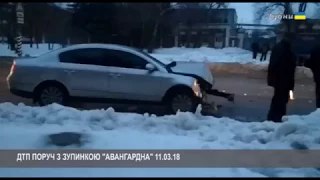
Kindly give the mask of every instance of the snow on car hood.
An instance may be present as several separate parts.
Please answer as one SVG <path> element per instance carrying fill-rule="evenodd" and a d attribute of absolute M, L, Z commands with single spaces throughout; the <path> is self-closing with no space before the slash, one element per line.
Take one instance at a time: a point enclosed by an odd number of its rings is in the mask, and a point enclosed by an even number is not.
<path fill-rule="evenodd" d="M 177 65 L 171 68 L 173 72 L 178 73 L 190 74 L 198 76 L 202 78 L 213 86 L 214 82 L 213 76 L 209 68 L 205 63 L 195 62 L 177 62 Z"/>

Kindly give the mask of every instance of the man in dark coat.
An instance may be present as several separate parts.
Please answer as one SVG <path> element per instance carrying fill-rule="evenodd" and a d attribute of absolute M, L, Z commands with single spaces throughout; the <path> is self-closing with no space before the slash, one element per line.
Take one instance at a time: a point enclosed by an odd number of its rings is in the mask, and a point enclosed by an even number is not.
<path fill-rule="evenodd" d="M 274 94 L 271 103 L 268 115 L 268 120 L 276 122 L 281 122 L 283 117 L 286 113 L 286 106 L 289 100 L 289 96 L 290 90 L 293 90 L 294 88 L 296 61 L 296 57 L 291 48 L 292 41 L 294 40 L 294 34 L 290 33 L 286 33 L 283 39 L 273 47 L 268 68 L 268 75 L 267 77 L 268 85 L 274 88 Z"/>
<path fill-rule="evenodd" d="M 269 50 L 269 46 L 266 42 L 262 47 L 261 52 L 261 56 L 260 61 L 266 61 L 266 57 Z"/>
<path fill-rule="evenodd" d="M 258 54 L 259 48 L 259 44 L 257 42 L 253 42 L 255 43 L 252 43 L 251 47 L 253 59 L 256 59 Z"/>
<path fill-rule="evenodd" d="M 316 107 L 319 108 L 320 108 L 320 43 L 318 43 L 313 49 L 310 54 L 310 58 L 307 60 L 306 61 L 305 66 L 309 68 L 310 68 L 313 73 L 315 83 L 316 89 L 315 87 L 316 95 Z"/>

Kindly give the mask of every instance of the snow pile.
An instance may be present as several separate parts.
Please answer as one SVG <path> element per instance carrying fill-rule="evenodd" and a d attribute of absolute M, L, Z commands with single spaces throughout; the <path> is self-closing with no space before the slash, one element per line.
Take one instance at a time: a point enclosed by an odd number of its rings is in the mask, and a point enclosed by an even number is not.
<path fill-rule="evenodd" d="M 38 56 L 42 54 L 46 53 L 59 48 L 62 46 L 58 44 L 54 44 L 50 46 L 53 47 L 53 49 L 49 51 L 48 44 L 39 44 L 39 48 L 38 49 L 36 44 L 33 44 L 33 46 L 31 49 L 30 44 L 23 44 L 22 46 L 23 56 L 29 54 L 27 55 L 34 56 Z M 12 50 L 8 49 L 8 44 L 0 44 L 0 57 L 15 57 L 18 55 L 14 52 L 16 51 L 10 51 Z"/>
<path fill-rule="evenodd" d="M 250 51 L 239 48 L 234 48 L 228 47 L 230 48 L 217 49 L 205 47 L 197 48 L 180 48 L 174 47 L 176 48 L 167 48 L 159 49 L 155 50 L 153 54 L 151 55 L 161 60 L 186 61 L 200 62 L 213 63 L 221 62 L 226 63 L 224 62 L 232 63 L 234 62 L 242 64 L 248 63 L 261 64 L 267 64 L 267 61 L 263 62 L 261 62 L 257 60 L 253 60 L 252 58 L 252 54 Z"/>
<path fill-rule="evenodd" d="M 304 77 L 313 78 L 313 74 L 311 70 L 311 69 L 304 67 L 297 67 L 296 70 L 296 78 L 302 78 Z"/>
<path fill-rule="evenodd" d="M 68 131 L 87 133 L 89 141 L 81 148 L 88 149 L 289 149 L 298 148 L 292 144 L 301 144 L 310 149 L 320 149 L 320 110 L 305 116 L 289 116 L 287 121 L 283 123 L 261 122 L 243 123 L 227 118 L 216 118 L 208 116 L 203 116 L 198 113 L 178 113 L 174 115 L 159 117 L 147 114 L 142 115 L 130 113 L 116 113 L 113 109 L 82 111 L 54 104 L 46 107 L 29 107 L 22 104 L 16 106 L 10 103 L 2 103 L 0 107 L 0 149 L 50 149 L 59 147 L 48 147 L 44 142 L 44 138 L 47 134 Z M 241 177 L 248 176 L 252 177 L 275 176 L 320 176 L 320 172 L 313 168 L 305 169 L 256 169 L 234 168 L 150 168 L 146 169 L 142 168 L 129 169 L 125 168 L 112 168 L 106 169 L 92 168 L 84 170 L 74 168 L 62 169 L 15 169 L 1 168 L 0 176 L 67 176 L 90 177 L 94 176 L 117 177 L 123 176 L 132 177 L 144 177 L 148 176 L 155 177 L 215 177 L 219 176 L 228 177 Z"/>

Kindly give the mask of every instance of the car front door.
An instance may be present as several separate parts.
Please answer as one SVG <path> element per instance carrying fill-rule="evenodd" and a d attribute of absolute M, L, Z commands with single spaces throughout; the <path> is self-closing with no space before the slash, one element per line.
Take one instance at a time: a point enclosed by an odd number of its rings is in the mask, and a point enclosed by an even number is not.
<path fill-rule="evenodd" d="M 150 101 L 158 101 L 162 99 L 163 92 L 161 92 L 161 85 L 163 80 L 163 73 L 159 71 L 149 72 L 145 67 L 149 62 L 145 59 L 137 55 L 130 52 L 108 49 L 110 50 L 106 50 L 105 62 L 107 63 L 109 76 L 108 86 L 107 89 L 111 96 L 117 99 L 131 100 Z"/>
<path fill-rule="evenodd" d="M 71 96 L 83 97 L 96 98 L 105 98 L 107 94 L 106 91 L 107 91 L 108 75 L 105 71 L 104 66 L 100 64 L 104 53 L 103 49 L 91 48 L 87 48 L 83 49 L 70 50 L 62 53 L 59 56 L 61 64 L 61 80 L 67 87 Z"/>

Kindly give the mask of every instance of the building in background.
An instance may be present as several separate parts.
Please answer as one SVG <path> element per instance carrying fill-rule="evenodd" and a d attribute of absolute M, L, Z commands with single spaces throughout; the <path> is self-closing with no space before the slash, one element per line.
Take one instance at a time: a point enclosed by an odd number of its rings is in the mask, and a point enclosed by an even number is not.
<path fill-rule="evenodd" d="M 197 8 L 191 9 L 177 9 L 172 15 L 176 24 L 175 28 L 174 43 L 175 46 L 198 47 L 205 46 L 217 48 L 230 47 L 242 47 L 243 45 L 244 32 L 240 30 L 237 26 L 237 15 L 235 9 L 211 9 Z"/>

